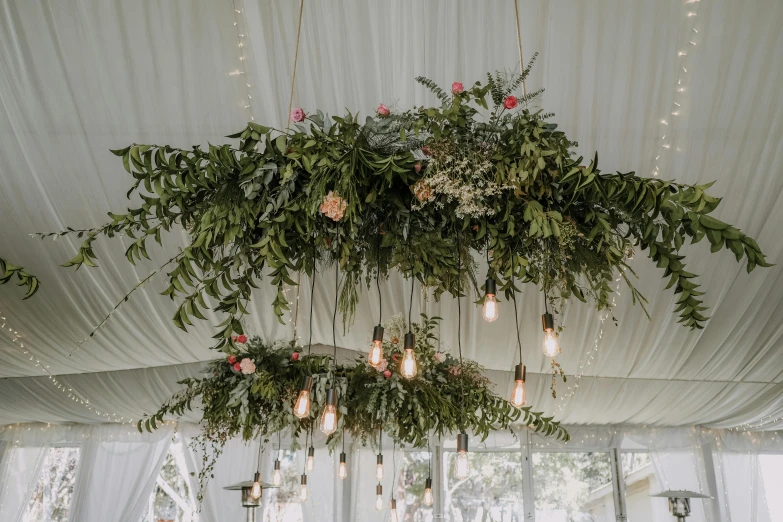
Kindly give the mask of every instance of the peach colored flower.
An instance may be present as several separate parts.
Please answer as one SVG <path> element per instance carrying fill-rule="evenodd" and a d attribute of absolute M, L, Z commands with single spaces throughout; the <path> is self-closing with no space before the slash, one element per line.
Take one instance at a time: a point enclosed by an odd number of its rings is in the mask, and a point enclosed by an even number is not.
<path fill-rule="evenodd" d="M 434 354 L 434 358 L 440 363 L 443 363 L 446 359 L 446 354 L 442 352 L 437 352 Z"/>
<path fill-rule="evenodd" d="M 344 215 L 345 210 L 347 206 L 347 201 L 343 199 L 332 191 L 330 191 L 324 198 L 323 202 L 320 207 L 320 211 L 325 215 L 334 221 L 339 221 Z"/>
<path fill-rule="evenodd" d="M 414 169 L 416 173 L 420 173 L 421 169 L 422 169 L 422 165 L 421 163 L 417 163 L 414 165 Z"/>
<path fill-rule="evenodd" d="M 457 376 L 461 374 L 461 368 L 458 366 L 452 366 L 448 368 L 448 370 L 452 375 Z"/>
<path fill-rule="evenodd" d="M 240 369 L 243 374 L 253 374 L 256 370 L 256 365 L 252 360 L 248 358 L 244 358 L 240 363 Z"/>
<path fill-rule="evenodd" d="M 410 187 L 410 188 L 413 193 L 418 201 L 422 203 L 429 201 L 433 198 L 433 193 L 431 187 L 422 180 L 420 180 Z"/>
<path fill-rule="evenodd" d="M 379 365 L 376 368 L 377 371 L 382 372 L 386 370 L 388 366 L 388 361 L 387 359 L 383 359 Z"/>

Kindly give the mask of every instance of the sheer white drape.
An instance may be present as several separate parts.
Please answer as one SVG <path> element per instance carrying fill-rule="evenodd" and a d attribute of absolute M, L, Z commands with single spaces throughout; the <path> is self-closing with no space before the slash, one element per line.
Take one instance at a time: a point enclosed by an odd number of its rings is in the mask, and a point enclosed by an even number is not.
<path fill-rule="evenodd" d="M 70 522 L 96 521 L 109 522 L 138 522 L 143 512 L 171 443 L 171 432 L 168 435 L 152 439 L 140 437 L 138 441 L 107 441 L 97 437 L 88 439 L 82 444 L 69 517 Z"/>
<path fill-rule="evenodd" d="M 15 447 L 11 441 L 0 441 L 0 520 L 4 522 L 20 522 L 36 485 L 46 453 L 48 446 L 32 447 Z"/>

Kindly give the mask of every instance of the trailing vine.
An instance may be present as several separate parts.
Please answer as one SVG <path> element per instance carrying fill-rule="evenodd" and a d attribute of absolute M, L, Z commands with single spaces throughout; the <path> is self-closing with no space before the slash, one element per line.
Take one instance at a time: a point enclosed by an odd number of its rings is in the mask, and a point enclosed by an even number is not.
<path fill-rule="evenodd" d="M 0 285 L 2 285 L 10 282 L 15 274 L 18 280 L 17 286 L 25 286 L 27 290 L 23 299 L 27 299 L 33 296 L 38 290 L 40 286 L 40 282 L 37 277 L 25 271 L 23 267 L 14 265 L 2 258 L 0 258 Z"/>

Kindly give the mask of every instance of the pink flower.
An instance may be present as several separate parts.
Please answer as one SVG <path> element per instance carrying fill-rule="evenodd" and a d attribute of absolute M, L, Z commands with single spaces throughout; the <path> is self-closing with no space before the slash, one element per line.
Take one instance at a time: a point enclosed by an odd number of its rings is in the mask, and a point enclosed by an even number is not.
<path fill-rule="evenodd" d="M 420 173 L 421 169 L 422 169 L 422 165 L 421 163 L 417 163 L 414 165 L 414 169 L 416 173 Z"/>
<path fill-rule="evenodd" d="M 392 374 L 390 370 L 387 370 L 383 372 L 384 377 L 388 379 L 389 378 L 390 378 Z"/>
<path fill-rule="evenodd" d="M 388 365 L 388 361 L 387 359 L 383 359 L 380 364 L 376 367 L 377 371 L 382 372 L 386 370 Z"/>
<path fill-rule="evenodd" d="M 433 193 L 431 187 L 423 180 L 419 180 L 413 185 L 409 187 L 419 202 L 424 203 L 432 199 L 433 197 Z"/>
<path fill-rule="evenodd" d="M 463 84 L 460 82 L 454 82 L 452 85 L 452 93 L 454 94 L 458 94 L 463 92 L 464 90 Z"/>
<path fill-rule="evenodd" d="M 442 352 L 436 352 L 434 355 L 435 360 L 439 362 L 439 363 L 443 363 L 446 359 L 446 354 Z"/>
<path fill-rule="evenodd" d="M 343 199 L 337 194 L 332 191 L 330 191 L 325 197 L 320 207 L 321 214 L 322 213 L 337 223 L 344 215 L 347 206 L 347 201 Z"/>
<path fill-rule="evenodd" d="M 298 361 L 300 357 L 300 353 L 298 352 L 293 352 L 291 356 L 291 360 L 294 361 Z"/>
<path fill-rule="evenodd" d="M 247 336 L 245 335 L 240 335 L 236 337 L 236 342 L 241 343 L 246 343 L 247 341 Z"/>
<path fill-rule="evenodd" d="M 240 364 L 241 373 L 248 375 L 254 373 L 256 369 L 256 365 L 252 360 L 248 358 L 243 358 Z"/>
<path fill-rule="evenodd" d="M 506 109 L 512 109 L 516 107 L 517 105 L 517 98 L 514 96 L 509 96 L 504 100 L 503 104 Z"/>
<path fill-rule="evenodd" d="M 296 122 L 296 123 L 304 121 L 305 117 L 305 114 L 302 108 L 296 108 L 291 111 L 290 116 L 291 121 Z"/>
<path fill-rule="evenodd" d="M 228 363 L 232 365 L 235 363 L 236 363 L 236 356 L 231 355 L 231 356 L 228 357 Z"/>
<path fill-rule="evenodd" d="M 458 366 L 452 366 L 448 368 L 448 370 L 452 375 L 457 376 L 461 374 L 461 368 Z"/>
<path fill-rule="evenodd" d="M 377 114 L 382 117 L 386 117 L 390 115 L 390 109 L 385 105 L 381 103 L 376 110 Z"/>
<path fill-rule="evenodd" d="M 236 371 L 240 371 L 241 370 L 241 366 L 240 363 L 236 363 L 233 365 L 233 369 Z"/>

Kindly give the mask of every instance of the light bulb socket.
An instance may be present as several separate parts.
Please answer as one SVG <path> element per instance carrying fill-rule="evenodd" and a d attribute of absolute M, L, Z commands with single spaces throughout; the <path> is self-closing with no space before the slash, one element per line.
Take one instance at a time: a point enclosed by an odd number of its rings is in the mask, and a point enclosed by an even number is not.
<path fill-rule="evenodd" d="M 342 464 L 344 464 L 346 463 L 346 459 L 347 457 L 345 452 L 341 452 L 339 458 L 340 460 L 338 461 Z"/>
<path fill-rule="evenodd" d="M 378 341 L 383 341 L 383 337 L 384 329 L 380 324 L 376 326 L 375 326 L 373 330 L 373 342 Z"/>
<path fill-rule="evenodd" d="M 311 390 L 313 382 L 313 377 L 311 376 L 305 376 L 303 379 L 302 384 L 301 391 L 306 391 L 309 393 Z"/>
<path fill-rule="evenodd" d="M 415 335 L 411 332 L 410 331 L 404 335 L 404 348 L 405 350 L 409 349 L 413 350 L 415 346 Z"/>
<path fill-rule="evenodd" d="M 550 331 L 554 330 L 554 319 L 551 313 L 546 313 L 542 315 L 542 326 L 544 331 Z"/>
<path fill-rule="evenodd" d="M 306 474 L 302 474 L 300 480 L 300 485 L 305 486 L 307 485 L 307 476 Z"/>
<path fill-rule="evenodd" d="M 425 489 L 431 489 L 432 487 L 432 479 L 428 477 L 425 481 Z"/>
<path fill-rule="evenodd" d="M 383 465 L 383 456 L 382 454 L 378 454 L 376 459 L 377 465 Z"/>
<path fill-rule="evenodd" d="M 392 498 L 390 502 L 390 509 L 392 510 L 396 510 L 396 499 Z"/>
<path fill-rule="evenodd" d="M 314 457 L 314 447 L 312 446 L 311 445 L 308 449 L 308 457 Z"/>
<path fill-rule="evenodd" d="M 497 291 L 496 290 L 496 282 L 493 278 L 489 277 L 487 277 L 485 284 L 485 295 L 496 295 Z"/>
<path fill-rule="evenodd" d="M 257 471 L 254 476 L 254 483 L 260 483 L 260 472 Z"/>
<path fill-rule="evenodd" d="M 330 388 L 326 390 L 326 405 L 329 406 L 336 406 L 337 404 L 337 394 L 335 389 L 331 388 Z"/>
<path fill-rule="evenodd" d="M 280 471 L 281 467 L 281 463 L 279 459 L 276 459 L 274 462 L 274 470 L 276 471 Z"/>
<path fill-rule="evenodd" d="M 457 439 L 457 453 L 464 453 L 468 452 L 468 436 L 465 432 L 458 434 Z"/>
<path fill-rule="evenodd" d="M 526 369 L 525 365 L 521 364 L 516 365 L 515 368 L 515 381 L 520 381 L 524 383 L 526 379 Z"/>
<path fill-rule="evenodd" d="M 379 483 L 376 487 L 376 494 L 377 496 L 381 496 L 382 494 L 382 485 Z"/>

